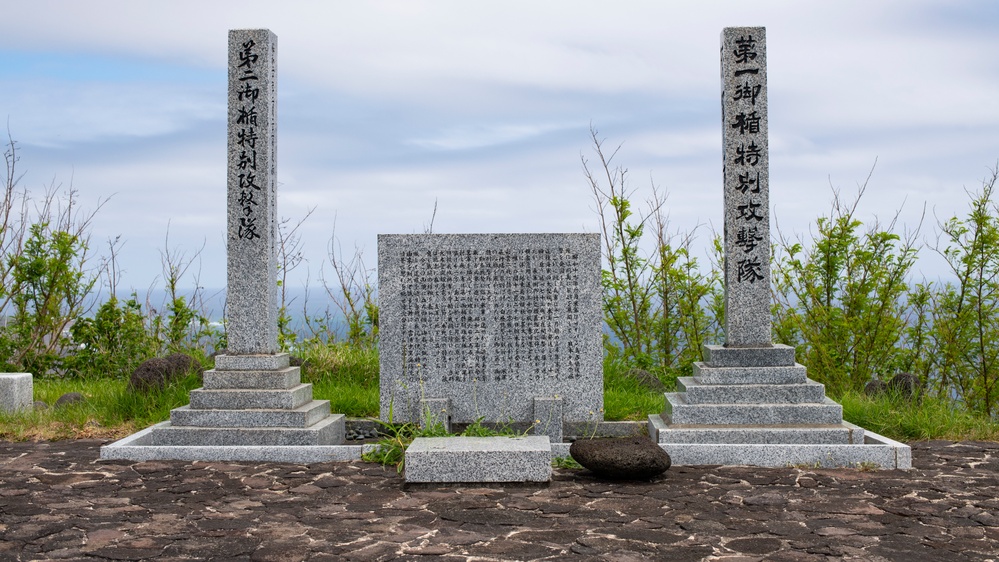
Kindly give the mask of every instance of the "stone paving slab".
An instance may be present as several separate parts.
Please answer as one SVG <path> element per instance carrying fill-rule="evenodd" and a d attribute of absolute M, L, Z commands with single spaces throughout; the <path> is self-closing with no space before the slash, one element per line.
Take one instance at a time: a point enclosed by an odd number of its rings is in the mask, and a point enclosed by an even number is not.
<path fill-rule="evenodd" d="M 882 561 L 889 560 L 996 561 L 999 543 L 999 442 L 911 442 L 914 471 L 864 471 L 849 469 L 718 467 L 674 467 L 652 482 L 622 483 L 599 481 L 584 471 L 555 469 L 549 485 L 424 485 L 408 490 L 397 470 L 363 462 L 335 462 L 310 464 L 162 461 L 98 461 L 100 440 L 0 444 L 0 560 L 269 560 L 350 561 L 579 560 Z"/>

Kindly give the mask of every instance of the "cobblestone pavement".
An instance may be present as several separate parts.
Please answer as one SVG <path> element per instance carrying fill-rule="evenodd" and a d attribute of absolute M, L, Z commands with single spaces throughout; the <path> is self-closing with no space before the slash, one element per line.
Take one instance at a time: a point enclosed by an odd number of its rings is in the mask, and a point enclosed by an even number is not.
<path fill-rule="evenodd" d="M 362 462 L 303 465 L 163 461 L 136 463 L 98 461 L 100 440 L 38 443 L 0 443 L 0 560 L 351 560 L 659 560 L 803 561 L 836 559 L 933 561 L 960 560 L 999 560 L 999 443 L 933 441 L 913 444 L 913 471 L 818 470 L 805 468 L 675 467 L 655 482 L 611 483 L 596 480 L 583 471 L 557 470 L 550 486 L 432 486 L 406 489 L 396 470 Z"/>

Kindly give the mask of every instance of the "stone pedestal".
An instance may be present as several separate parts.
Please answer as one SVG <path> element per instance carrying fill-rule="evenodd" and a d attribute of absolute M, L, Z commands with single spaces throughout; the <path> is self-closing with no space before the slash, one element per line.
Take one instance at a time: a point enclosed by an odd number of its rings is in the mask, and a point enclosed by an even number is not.
<path fill-rule="evenodd" d="M 767 81 L 765 28 L 750 28 L 725 28 L 721 40 L 723 142 L 724 156 L 726 346 L 705 345 L 706 362 L 694 364 L 693 376 L 678 379 L 678 392 L 666 394 L 665 412 L 649 419 L 649 433 L 670 455 L 674 464 L 738 464 L 764 466 L 798 464 L 837 466 L 868 463 L 887 468 L 911 468 L 910 448 L 842 421 L 842 407 L 825 396 L 824 386 L 809 379 L 805 367 L 796 363 L 793 347 L 772 344 L 771 327 Z"/>
<path fill-rule="evenodd" d="M 33 381 L 32 374 L 28 373 L 4 373 L 0 375 L 0 411 L 5 412 L 13 412 L 32 408 L 33 404 Z"/>
<path fill-rule="evenodd" d="M 172 411 L 170 423 L 154 428 L 149 444 L 165 446 L 309 446 L 342 444 L 344 440 L 344 419 L 342 415 L 331 416 L 329 401 L 312 400 L 312 384 L 300 384 L 300 367 L 290 367 L 287 353 L 270 356 L 219 356 L 216 360 L 217 368 L 204 373 L 204 387 L 191 392 L 189 405 Z"/>

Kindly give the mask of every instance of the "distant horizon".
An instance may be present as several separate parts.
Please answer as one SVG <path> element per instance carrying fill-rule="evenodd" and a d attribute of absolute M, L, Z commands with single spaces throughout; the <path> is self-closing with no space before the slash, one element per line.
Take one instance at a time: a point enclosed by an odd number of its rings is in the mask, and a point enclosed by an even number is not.
<path fill-rule="evenodd" d="M 724 26 L 767 27 L 771 214 L 784 232 L 807 233 L 839 188 L 847 202 L 874 169 L 857 218 L 888 223 L 900 208 L 899 229 L 915 227 L 926 209 L 923 238 L 933 241 L 932 223 L 967 213 L 966 188 L 974 190 L 999 159 L 999 70 L 994 55 L 999 3 L 943 0 L 813 3 L 766 0 L 759 2 L 670 3 L 641 0 L 612 6 L 592 0 L 565 2 L 418 0 L 401 3 L 339 3 L 242 1 L 145 3 L 110 0 L 83 3 L 38 0 L 7 5 L 0 26 L 0 102 L 11 137 L 19 143 L 24 186 L 39 194 L 51 183 L 78 191 L 80 209 L 91 209 L 110 196 L 92 222 L 94 251 L 107 253 L 103 243 L 120 235 L 125 242 L 117 256 L 124 272 L 123 286 L 143 286 L 159 274 L 158 254 L 169 231 L 171 248 L 191 254 L 203 246 L 201 285 L 220 286 L 225 283 L 227 35 L 230 28 L 268 28 L 278 36 L 278 215 L 296 221 L 315 209 L 299 233 L 314 276 L 334 234 L 349 254 L 356 245 L 374 263 L 377 234 L 421 232 L 433 219 L 435 232 L 599 232 L 599 225 L 580 157 L 597 164 L 589 129 L 595 128 L 607 154 L 622 146 L 613 164 L 628 168 L 635 205 L 651 196 L 653 184 L 667 194 L 672 229 L 687 233 L 701 227 L 692 251 L 707 260 L 711 228 L 721 228 L 723 212 L 719 37 Z M 947 275 L 943 261 L 927 249 L 916 264 L 915 277 Z M 294 272 L 294 284 L 307 276 L 304 268 Z"/>

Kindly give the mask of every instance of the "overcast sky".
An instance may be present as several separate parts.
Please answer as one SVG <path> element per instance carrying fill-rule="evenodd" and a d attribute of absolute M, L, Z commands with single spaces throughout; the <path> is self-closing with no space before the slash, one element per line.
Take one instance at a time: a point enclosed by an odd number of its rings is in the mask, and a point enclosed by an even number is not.
<path fill-rule="evenodd" d="M 40 192 L 52 179 L 78 189 L 84 207 L 111 196 L 94 220 L 94 244 L 121 234 L 124 284 L 144 291 L 158 276 L 166 232 L 175 248 L 192 254 L 204 244 L 200 284 L 217 288 L 225 285 L 226 95 L 227 29 L 269 27 L 278 37 L 278 147 L 279 215 L 295 219 L 316 208 L 304 227 L 306 263 L 295 274 L 315 280 L 334 229 L 344 248 L 362 247 L 370 265 L 376 264 L 376 234 L 422 232 L 437 204 L 435 232 L 596 232 L 599 226 L 579 156 L 592 157 L 591 124 L 611 147 L 622 144 L 617 163 L 628 168 L 638 200 L 646 198 L 651 181 L 668 191 L 672 225 L 683 232 L 704 224 L 699 238 L 705 245 L 722 218 L 719 38 L 723 26 L 767 27 L 772 215 L 785 231 L 806 232 L 817 216 L 830 210 L 831 184 L 852 195 L 878 161 L 860 210 L 863 220 L 888 220 L 902 207 L 902 221 L 914 226 L 926 204 L 925 237 L 932 241 L 935 220 L 967 211 L 966 189 L 977 189 L 999 157 L 999 1 L 678 2 L 399 1 L 395 2 L 151 1 L 5 1 L 0 20 L 0 113 L 20 147 L 24 186 Z M 928 276 L 939 274 L 942 263 L 927 253 L 917 266 Z"/>

